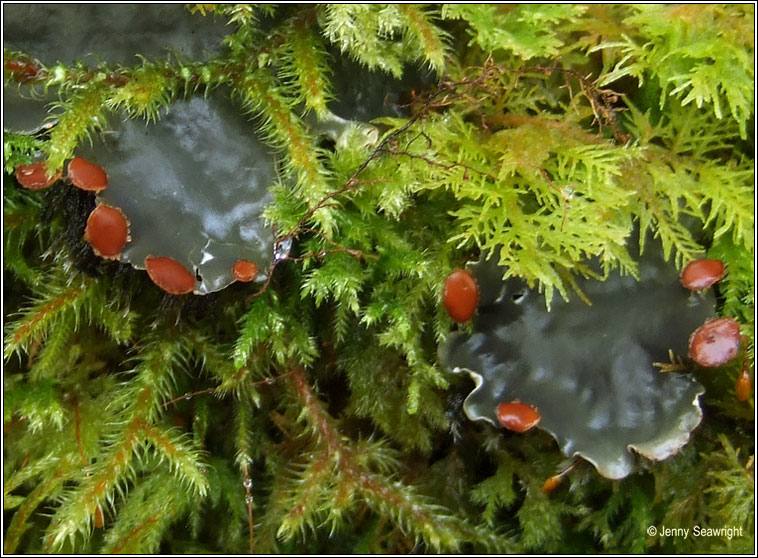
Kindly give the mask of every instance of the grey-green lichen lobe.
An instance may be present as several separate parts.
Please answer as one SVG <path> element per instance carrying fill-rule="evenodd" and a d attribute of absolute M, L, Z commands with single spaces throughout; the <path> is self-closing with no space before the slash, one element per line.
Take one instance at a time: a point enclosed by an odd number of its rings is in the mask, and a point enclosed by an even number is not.
<path fill-rule="evenodd" d="M 713 314 L 713 298 L 709 295 L 694 295 L 680 286 L 676 272 L 655 257 L 646 257 L 640 264 L 640 280 L 615 274 L 604 281 L 581 281 L 581 287 L 593 305 L 589 306 L 576 297 L 570 302 L 556 301 L 548 312 L 541 296 L 515 280 L 501 281 L 502 271 L 493 261 L 482 261 L 472 269 L 482 292 L 472 334 L 452 332 L 440 349 L 440 359 L 447 368 L 470 371 L 477 385 L 464 403 L 464 410 L 471 420 L 485 420 L 497 426 L 496 409 L 499 404 L 517 399 L 537 407 L 542 418 L 539 426 L 554 436 L 566 456 L 579 455 L 592 462 L 603 476 L 617 480 L 633 472 L 636 460 L 630 449 L 654 460 L 664 460 L 678 451 L 702 419 L 698 398 L 704 389 L 687 373 L 661 372 L 652 363 L 669 361 L 669 350 L 685 356 L 689 334 Z"/>
<path fill-rule="evenodd" d="M 79 61 L 93 68 L 103 62 L 112 67 L 119 65 L 130 66 L 142 64 L 138 54 L 149 60 L 163 59 L 178 56 L 186 60 L 197 60 L 220 54 L 223 48 L 222 39 L 228 31 L 224 19 L 194 15 L 180 5 L 160 4 L 100 4 L 92 3 L 70 4 L 3 4 L 3 48 L 18 51 L 51 67 L 59 63 L 68 65 Z M 55 88 L 45 93 L 40 87 L 32 88 L 26 85 L 4 84 L 3 116 L 5 129 L 21 132 L 30 132 L 39 129 L 48 115 L 48 104 L 57 100 Z"/>
<path fill-rule="evenodd" d="M 223 91 L 218 91 L 208 98 L 196 97 L 176 102 L 161 112 L 157 122 L 148 124 L 141 120 L 113 121 L 92 147 L 82 146 L 76 153 L 105 168 L 109 176 L 109 187 L 99 195 L 100 201 L 121 209 L 130 222 L 131 239 L 122 252 L 122 260 L 141 270 L 148 255 L 173 257 L 199 277 L 194 293 L 204 294 L 222 289 L 234 281 L 231 268 L 239 258 L 254 262 L 260 271 L 257 280 L 264 280 L 273 261 L 274 231 L 262 219 L 263 209 L 273 200 L 269 190 L 276 178 L 274 154 L 256 137 L 255 127 Z"/>
<path fill-rule="evenodd" d="M 181 6 L 166 4 L 144 4 L 140 3 L 110 4 L 86 3 L 77 4 L 59 3 L 3 4 L 4 47 L 23 52 L 47 65 L 59 62 L 69 65 L 77 61 L 93 66 L 99 63 L 131 65 L 141 63 L 138 54 L 148 59 L 164 58 L 176 54 L 187 59 L 200 59 L 210 54 L 219 54 L 222 49 L 221 39 L 228 31 L 223 18 L 195 16 Z"/>
<path fill-rule="evenodd" d="M 3 90 L 3 129 L 26 134 L 32 134 L 41 130 L 48 115 L 48 109 L 47 104 L 54 101 L 55 97 L 52 93 L 32 92 L 30 87 L 23 85 L 4 83 Z"/>

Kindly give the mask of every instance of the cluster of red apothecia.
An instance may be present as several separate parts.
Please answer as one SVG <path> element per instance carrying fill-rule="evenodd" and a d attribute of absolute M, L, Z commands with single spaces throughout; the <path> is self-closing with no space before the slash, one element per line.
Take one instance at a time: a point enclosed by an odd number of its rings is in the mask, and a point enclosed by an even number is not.
<path fill-rule="evenodd" d="M 99 202 L 88 218 L 84 238 L 98 256 L 108 259 L 120 259 L 122 250 L 126 244 L 131 241 L 128 219 L 120 209 Z M 196 278 L 185 266 L 170 257 L 149 255 L 145 258 L 144 265 L 151 280 L 169 294 L 180 295 L 189 293 L 194 290 Z M 66 166 L 66 174 L 63 180 L 80 189 L 97 193 L 108 187 L 108 175 L 103 168 L 81 157 L 73 157 Z M 61 170 L 48 177 L 45 162 L 37 162 L 27 165 L 21 165 L 16 168 L 15 175 L 20 185 L 28 189 L 39 190 L 49 187 L 62 178 Z M 252 281 L 258 275 L 258 269 L 255 263 L 240 259 L 235 262 L 232 272 L 236 280 L 244 282 Z"/>
<path fill-rule="evenodd" d="M 690 336 L 688 356 L 702 367 L 717 367 L 725 364 L 737 356 L 742 340 L 739 323 L 730 318 L 709 319 Z M 701 259 L 689 263 L 682 271 L 680 279 L 683 286 L 694 291 L 701 291 L 710 287 L 724 277 L 726 273 L 726 268 L 721 260 L 711 259 Z M 745 401 L 749 398 L 751 387 L 751 380 L 747 367 L 746 358 L 741 371 L 735 383 L 735 395 L 741 401 Z"/>
<path fill-rule="evenodd" d="M 725 364 L 738 355 L 741 340 L 739 323 L 730 318 L 707 319 L 704 324 L 692 333 L 689 340 L 689 357 L 702 367 L 717 367 Z M 467 270 L 455 269 L 446 279 L 443 292 L 443 303 L 450 317 L 458 323 L 465 323 L 473 317 L 477 309 L 479 297 L 479 287 L 474 277 Z M 701 259 L 689 263 L 681 272 L 680 281 L 685 288 L 698 292 L 709 288 L 725 276 L 726 272 L 725 265 L 718 259 Z M 518 433 L 523 433 L 537 425 L 542 417 L 536 407 L 515 400 L 509 403 L 501 403 L 496 410 L 497 419 L 503 427 Z M 751 379 L 745 364 L 735 384 L 735 395 L 741 402 L 749 398 L 751 387 Z M 542 488 L 545 493 L 552 492 L 576 464 L 576 460 L 564 471 L 547 479 Z"/>

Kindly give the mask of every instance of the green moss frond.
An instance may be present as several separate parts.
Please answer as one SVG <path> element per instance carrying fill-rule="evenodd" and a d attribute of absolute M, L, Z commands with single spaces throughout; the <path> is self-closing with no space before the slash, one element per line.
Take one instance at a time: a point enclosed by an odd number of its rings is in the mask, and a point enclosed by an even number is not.
<path fill-rule="evenodd" d="M 49 288 L 30 305 L 20 312 L 19 319 L 13 322 L 6 333 L 5 348 L 5 359 L 9 358 L 14 353 L 28 352 L 33 342 L 41 342 L 47 333 L 53 326 L 56 320 L 68 313 L 75 314 L 80 310 L 83 300 L 88 294 L 87 288 L 94 290 L 94 282 L 85 282 L 81 284 L 69 286 L 57 289 Z M 73 318 L 72 322 L 79 321 Z"/>
<path fill-rule="evenodd" d="M 303 283 L 301 294 L 303 297 L 312 296 L 317 308 L 326 300 L 331 299 L 357 314 L 359 310 L 359 288 L 364 278 L 364 273 L 358 260 L 350 255 L 342 253 L 336 253 L 326 257 L 323 265 L 311 271 L 307 274 Z"/>
<path fill-rule="evenodd" d="M 291 510 L 280 525 L 279 534 L 288 538 L 314 528 L 323 522 L 335 529 L 341 526 L 340 518 L 349 506 L 362 501 L 383 517 L 390 517 L 400 531 L 435 550 L 456 549 L 462 540 L 480 544 L 483 548 L 502 549 L 509 546 L 509 541 L 488 535 L 428 499 L 413 487 L 378 474 L 372 470 L 371 462 L 382 463 L 381 470 L 391 466 L 391 455 L 383 444 L 361 443 L 361 458 L 357 457 L 357 448 L 341 434 L 334 419 L 328 415 L 300 370 L 294 370 L 291 376 L 294 393 L 302 405 L 300 416 L 312 434 L 316 445 L 305 462 L 294 464 L 290 473 L 293 486 L 287 493 L 285 507 Z M 432 527 L 432 515 L 436 519 Z"/>
<path fill-rule="evenodd" d="M 58 376 L 62 376 L 65 369 L 70 365 L 69 361 L 69 353 L 75 333 L 72 324 L 58 323 L 50 332 L 45 340 L 45 344 L 36 356 L 30 374 L 31 380 L 46 378 L 52 378 Z"/>
<path fill-rule="evenodd" d="M 406 19 L 404 32 L 405 42 L 409 48 L 419 53 L 418 58 L 426 63 L 432 71 L 439 75 L 444 74 L 446 62 L 447 44 L 450 38 L 449 34 L 436 25 L 433 20 L 439 17 L 439 13 L 430 11 L 427 6 L 407 4 L 402 4 L 397 6 L 401 14 Z"/>
<path fill-rule="evenodd" d="M 4 169 L 7 174 L 13 174 L 15 170 L 19 165 L 32 163 L 32 154 L 41 150 L 44 145 L 43 141 L 36 137 L 23 134 L 15 133 L 11 131 L 4 131 L 3 143 Z"/>
<path fill-rule="evenodd" d="M 244 472 L 252 465 L 254 456 L 256 449 L 253 442 L 254 435 L 251 431 L 252 423 L 252 414 L 251 401 L 246 398 L 242 398 L 235 404 L 235 429 L 234 436 L 236 451 L 235 461 L 238 467 Z"/>
<path fill-rule="evenodd" d="M 472 38 L 470 43 L 476 43 L 486 52 L 502 49 L 510 51 L 525 60 L 537 57 L 556 56 L 567 39 L 560 36 L 557 30 L 579 17 L 586 8 L 581 6 L 559 5 L 513 5 L 509 6 L 449 4 L 443 7 L 442 16 L 446 19 L 462 19 L 470 25 Z"/>
<path fill-rule="evenodd" d="M 458 208 L 452 212 L 457 221 L 456 233 L 449 237 L 461 247 L 475 246 L 485 252 L 495 251 L 508 274 L 524 278 L 531 284 L 539 282 L 549 305 L 555 289 L 566 299 L 568 292 L 562 274 L 564 269 L 572 269 L 577 261 L 599 258 L 605 272 L 617 267 L 632 274 L 635 268 L 624 247 L 632 228 L 627 211 L 632 200 L 630 192 L 618 187 L 627 162 L 641 158 L 641 152 L 632 148 L 616 146 L 585 134 L 578 126 L 540 118 L 513 116 L 498 118 L 502 130 L 482 135 L 473 123 L 456 118 L 434 119 L 423 123 L 421 130 L 429 140 L 431 149 L 422 142 L 415 142 L 410 149 L 399 154 L 401 160 L 406 156 L 416 167 L 422 189 L 449 189 L 458 201 Z"/>
<path fill-rule="evenodd" d="M 743 334 L 747 335 L 751 342 L 748 348 L 749 354 L 753 354 L 755 327 L 755 316 L 751 309 L 754 308 L 755 276 L 755 261 L 752 253 L 736 243 L 729 237 L 722 236 L 715 240 L 708 252 L 708 257 L 718 259 L 724 262 L 727 268 L 727 275 L 719 282 L 719 294 L 723 298 L 722 315 L 734 317 L 743 325 Z"/>
<path fill-rule="evenodd" d="M 104 329 L 112 340 L 118 343 L 124 343 L 129 340 L 136 315 L 127 309 L 120 308 L 109 300 L 110 289 L 107 284 L 96 282 L 88 278 L 76 277 L 66 279 L 62 270 L 52 271 L 45 282 L 40 283 L 37 294 L 33 302 L 22 309 L 17 320 L 10 324 L 6 332 L 5 355 L 7 359 L 14 354 L 28 353 L 34 344 L 46 345 L 48 337 L 52 344 L 42 355 L 41 368 L 34 373 L 39 377 L 49 375 L 53 370 L 49 367 L 57 364 L 46 356 L 49 352 L 60 354 L 65 348 L 58 328 L 75 332 L 87 324 L 93 323 Z"/>
<path fill-rule="evenodd" d="M 179 375 L 187 372 L 190 353 L 190 348 L 182 338 L 168 336 L 164 338 L 146 339 L 134 361 L 134 367 L 127 374 L 132 377 L 122 383 L 122 389 L 112 397 L 110 407 L 118 412 L 127 420 L 135 420 L 146 424 L 153 423 L 161 415 L 164 402 L 172 399 L 177 390 Z"/>
<path fill-rule="evenodd" d="M 135 452 L 142 449 L 139 436 L 142 424 L 136 420 L 130 423 L 118 438 L 106 448 L 103 458 L 90 467 L 90 476 L 74 488 L 70 488 L 61 498 L 61 502 L 53 517 L 47 533 L 46 544 L 48 551 L 60 548 L 67 544 L 72 544 L 78 537 L 89 538 L 97 507 L 103 508 L 119 494 L 123 494 L 127 486 L 133 482 L 137 474 L 134 457 Z"/>
<path fill-rule="evenodd" d="M 59 548 L 80 536 L 89 537 L 97 508 L 104 508 L 107 502 L 113 502 L 117 496 L 123 498 L 138 476 L 151 462 L 148 452 L 148 445 L 157 451 L 158 464 L 165 461 L 167 467 L 189 494 L 203 497 L 207 490 L 207 482 L 202 471 L 205 467 L 199 453 L 182 437 L 148 424 L 138 417 L 128 422 L 105 450 L 104 457 L 89 468 L 87 477 L 81 484 L 65 493 L 60 506 L 53 517 L 48 533 L 47 547 L 51 549 Z M 146 520 L 145 527 L 151 522 Z"/>
<path fill-rule="evenodd" d="M 44 148 L 47 158 L 46 164 L 50 175 L 63 168 L 64 161 L 72 157 L 75 148 L 84 139 L 90 139 L 93 132 L 101 130 L 105 125 L 105 103 L 108 97 L 109 88 L 103 82 L 94 82 L 83 86 L 71 97 L 57 104 L 53 110 L 57 123 L 51 132 L 50 137 Z"/>
<path fill-rule="evenodd" d="M 188 493 L 172 489 L 172 475 L 160 467 L 150 475 L 140 480 L 130 492 L 115 521 L 105 534 L 103 551 L 113 554 L 149 554 L 158 552 L 163 537 L 170 526 L 185 514 L 195 501 Z"/>
<path fill-rule="evenodd" d="M 174 96 L 173 83 L 166 75 L 166 67 L 144 61 L 142 65 L 131 72 L 123 85 L 114 88 L 107 100 L 107 106 L 112 110 L 121 109 L 131 118 L 143 118 L 148 122 L 156 120 L 160 109 L 168 106 Z"/>
<path fill-rule="evenodd" d="M 640 227 L 640 249 L 644 251 L 646 231 L 650 230 L 661 243 L 666 260 L 673 256 L 677 267 L 682 267 L 685 261 L 696 260 L 703 252 L 703 247 L 695 240 L 680 216 L 688 215 L 680 205 L 681 190 L 676 186 L 682 182 L 692 184 L 692 177 L 685 172 L 678 175 L 664 162 L 649 166 L 641 173 L 633 171 L 640 169 L 632 169 L 624 176 L 630 185 L 638 195 L 641 202 L 637 209 Z M 701 219 L 698 206 L 694 210 L 690 209 L 689 215 Z"/>
<path fill-rule="evenodd" d="M 329 59 L 323 44 L 313 28 L 301 19 L 293 19 L 284 31 L 285 45 L 282 58 L 283 68 L 280 75 L 284 81 L 293 81 L 295 92 L 294 98 L 305 104 L 306 109 L 314 111 L 317 117 L 321 118 L 327 115 L 327 103 L 334 99 L 331 89 Z"/>
<path fill-rule="evenodd" d="M 178 481 L 186 487 L 187 491 L 197 497 L 204 497 L 207 492 L 207 481 L 204 474 L 205 466 L 203 453 L 196 449 L 187 435 L 180 433 L 175 429 L 165 430 L 156 426 L 144 426 L 143 434 L 147 443 L 151 444 L 156 451 L 160 462 L 165 462 Z"/>
<path fill-rule="evenodd" d="M 214 7 L 214 13 L 225 16 L 229 18 L 229 24 L 235 24 L 241 26 L 249 26 L 255 24 L 261 15 L 268 17 L 273 16 L 277 7 L 275 4 L 267 5 L 261 4 L 257 5 L 243 4 L 216 4 Z"/>
<path fill-rule="evenodd" d="M 529 486 L 526 490 L 525 498 L 517 513 L 518 520 L 522 530 L 519 542 L 526 548 L 535 549 L 544 549 L 550 552 L 560 551 L 560 541 L 564 537 L 563 526 L 566 519 L 577 514 L 581 511 L 567 503 L 553 501 L 536 486 Z"/>
<path fill-rule="evenodd" d="M 39 225 L 40 204 L 38 198 L 31 194 L 18 190 L 11 194 L 6 190 L 3 211 L 3 221 L 4 261 L 5 269 L 11 272 L 22 281 L 32 287 L 41 283 L 45 275 L 37 268 L 32 266 L 44 249 L 42 241 L 44 237 L 43 229 Z M 13 165 L 29 163 L 26 159 L 22 161 L 14 161 Z"/>
<path fill-rule="evenodd" d="M 292 175 L 300 196 L 311 206 L 316 204 L 329 192 L 328 173 L 319 160 L 319 151 L 302 123 L 293 110 L 295 101 L 285 96 L 285 91 L 272 77 L 268 69 L 263 68 L 253 71 L 244 81 L 243 103 L 257 117 L 262 121 L 261 129 L 271 145 L 285 149 L 287 158 L 284 176 Z M 325 221 L 321 223 L 323 229 L 330 230 L 329 221 Z M 325 212 L 321 211 L 315 217 L 325 219 Z"/>
<path fill-rule="evenodd" d="M 348 54 L 369 69 L 387 72 L 398 78 L 402 76 L 404 64 L 417 61 L 427 64 L 432 71 L 441 74 L 444 70 L 448 35 L 432 21 L 438 15 L 424 5 L 328 5 L 321 12 L 321 22 L 324 35 L 344 53 Z"/>
<path fill-rule="evenodd" d="M 233 469 L 226 460 L 216 458 L 209 461 L 206 475 L 208 480 L 208 495 L 201 505 L 196 507 L 197 526 L 192 528 L 199 531 L 203 530 L 205 522 L 214 522 L 222 512 L 227 519 L 221 527 L 217 536 L 216 545 L 227 546 L 239 553 L 243 553 L 249 550 L 248 515 L 245 503 L 245 490 L 240 479 L 239 471 Z M 199 538 L 201 532 L 197 536 L 192 538 Z"/>
<path fill-rule="evenodd" d="M 645 488 L 644 483 L 637 482 L 625 491 L 614 490 L 606 502 L 603 509 L 588 517 L 584 523 L 592 526 L 591 530 L 595 538 L 602 547 L 611 553 L 623 548 L 628 548 L 640 553 L 645 552 L 649 542 L 649 537 L 645 531 L 641 532 L 636 527 L 641 524 L 655 525 L 656 521 L 652 505 L 650 491 Z"/>
<path fill-rule="evenodd" d="M 440 394 L 431 389 L 424 389 L 423 403 L 419 405 L 416 401 L 416 414 L 408 413 L 409 385 L 414 384 L 414 393 L 418 393 L 420 388 L 397 353 L 368 344 L 365 336 L 351 336 L 340 352 L 341 356 L 337 364 L 346 373 L 352 397 L 348 410 L 350 414 L 371 419 L 391 439 L 405 447 L 427 452 L 432 449 L 433 427 L 440 428 L 440 423 L 444 423 L 444 406 Z M 377 397 L 377 392 L 382 393 L 381 397 Z"/>
<path fill-rule="evenodd" d="M 752 7 L 746 10 L 736 6 L 641 6 L 636 8 L 637 13 L 624 21 L 635 28 L 634 36 L 627 36 L 623 42 L 603 43 L 595 49 L 618 49 L 615 67 L 601 81 L 601 85 L 611 83 L 627 75 L 635 77 L 642 83 L 649 79 L 655 79 L 660 90 L 660 107 L 667 103 L 669 96 L 679 99 L 683 105 L 694 103 L 699 108 L 708 103 L 719 120 L 726 116 L 727 106 L 731 117 L 740 125 L 740 137 L 746 138 L 746 124 L 753 114 L 754 65 L 751 50 L 754 46 L 746 44 L 745 36 L 735 31 L 754 19 Z"/>
<path fill-rule="evenodd" d="M 674 153 L 704 159 L 717 154 L 723 150 L 732 148 L 735 139 L 739 133 L 739 125 L 731 120 L 720 120 L 711 113 L 698 108 L 692 104 L 684 106 L 674 99 L 670 100 L 665 113 L 649 109 L 643 114 L 631 99 L 624 99 L 629 111 L 624 113 L 625 125 L 642 146 L 662 144 Z"/>
<path fill-rule="evenodd" d="M 52 474 L 37 485 L 18 508 L 9 524 L 5 536 L 4 553 L 15 553 L 22 537 L 31 525 L 29 521 L 33 513 L 43 501 L 57 497 L 66 482 L 72 478 L 77 472 L 73 465 L 76 459 L 73 455 L 57 462 L 52 470 Z"/>
<path fill-rule="evenodd" d="M 493 524 L 495 520 L 495 515 L 500 508 L 509 508 L 514 502 L 518 495 L 515 484 L 515 478 L 516 470 L 509 454 L 501 451 L 497 455 L 498 466 L 495 474 L 476 485 L 472 490 L 470 494 L 472 501 L 483 506 L 482 517 L 489 524 Z"/>
<path fill-rule="evenodd" d="M 3 490 L 4 497 L 10 497 L 11 493 L 24 484 L 38 478 L 48 471 L 54 469 L 59 460 L 57 453 L 51 453 L 30 461 L 23 466 L 13 470 L 11 474 L 4 479 Z M 9 422 L 7 419 L 3 422 Z"/>
<path fill-rule="evenodd" d="M 393 40 L 403 29 L 403 19 L 397 7 L 392 5 L 346 4 L 331 4 L 323 7 L 321 13 L 323 34 L 344 53 L 348 54 L 371 70 L 381 70 L 399 78 L 403 72 L 403 47 L 399 41 Z"/>
<path fill-rule="evenodd" d="M 291 362 L 311 363 L 317 352 L 308 327 L 308 316 L 289 313 L 287 309 L 293 306 L 293 300 L 289 299 L 281 303 L 277 297 L 264 295 L 253 300 L 250 308 L 240 321 L 241 325 L 240 335 L 235 345 L 233 356 L 235 364 L 238 369 L 246 365 L 259 373 L 265 372 L 272 363 L 283 366 Z"/>
<path fill-rule="evenodd" d="M 27 426 L 33 434 L 42 431 L 49 427 L 60 430 L 67 421 L 68 413 L 54 384 L 49 378 L 35 382 L 21 383 L 6 391 L 6 402 L 4 413 L 8 419 L 15 415 L 22 420 L 26 421 Z"/>
<path fill-rule="evenodd" d="M 716 517 L 712 523 L 712 527 L 743 527 L 745 531 L 749 532 L 753 530 L 755 517 L 754 512 L 755 502 L 754 498 L 755 494 L 754 485 L 752 458 L 741 457 L 739 453 L 729 441 L 725 434 L 718 436 L 724 450 L 713 452 L 709 457 L 707 466 L 710 485 L 705 491 L 711 509 L 720 511 L 718 520 L 724 525 L 716 525 Z"/>
<path fill-rule="evenodd" d="M 754 239 L 754 216 L 750 206 L 753 195 L 752 179 L 754 170 L 737 161 L 727 165 L 701 160 L 688 154 L 676 156 L 654 145 L 648 145 L 646 149 L 646 164 L 642 165 L 640 161 L 624 173 L 624 182 L 630 190 L 635 191 L 644 205 L 636 206 L 643 231 L 649 226 L 660 236 L 666 257 L 673 252 L 679 265 L 699 257 L 704 250 L 695 240 L 685 224 L 694 218 L 711 231 L 715 239 L 728 231 L 733 237 L 732 241 L 752 252 Z"/>

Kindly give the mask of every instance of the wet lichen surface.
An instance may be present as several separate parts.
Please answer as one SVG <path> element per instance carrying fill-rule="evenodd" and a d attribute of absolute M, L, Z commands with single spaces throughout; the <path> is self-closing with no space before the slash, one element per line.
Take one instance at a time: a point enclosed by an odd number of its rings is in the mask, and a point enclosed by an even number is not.
<path fill-rule="evenodd" d="M 128 221 L 130 238 L 121 252 L 109 255 L 138 269 L 146 269 L 146 258 L 171 258 L 197 279 L 190 292 L 201 295 L 221 290 L 235 281 L 265 281 L 276 258 L 287 257 L 286 238 L 275 247 L 275 231 L 264 221 L 263 212 L 273 199 L 269 189 L 277 179 L 277 157 L 255 132 L 259 123 L 251 122 L 226 87 L 209 94 L 176 101 L 147 121 L 110 115 L 91 143 L 82 142 L 76 150 L 74 162 L 84 161 L 108 175 L 107 188 L 86 188 L 97 192 L 97 202 L 119 210 Z M 129 64 L 137 51 L 149 56 L 172 55 L 197 58 L 219 52 L 217 40 L 224 29 L 217 22 L 205 26 L 200 32 L 186 30 L 193 16 L 151 4 L 144 11 L 132 5 L 93 10 L 84 5 L 61 11 L 54 6 L 28 7 L 20 6 L 4 7 L 7 44 L 46 63 L 79 61 Z M 56 90 L 41 91 L 19 84 L 6 89 L 9 102 L 5 102 L 6 128 L 32 132 L 55 128 L 57 113 L 50 105 Z M 352 126 L 359 125 L 365 131 L 367 145 L 376 142 L 377 129 L 328 113 L 319 121 L 310 117 L 307 124 L 315 142 L 325 137 L 340 146 L 341 139 Z M 336 104 L 336 109 L 350 118 L 369 110 L 379 113 L 394 112 L 381 88 L 366 88 L 362 81 L 359 90 L 369 92 L 369 106 Z M 61 33 L 51 33 L 52 21 L 76 20 Z M 242 263 L 257 270 L 240 275 L 237 270 Z M 350 87 L 347 70 L 340 81 L 343 87 Z M 66 177 L 81 188 L 71 170 Z M 48 187 L 52 181 L 42 181 L 41 186 Z M 351 89 L 356 99 L 363 97 Z M 107 38 L 115 32 L 117 40 Z"/>
<path fill-rule="evenodd" d="M 113 122 L 93 146 L 78 150 L 79 154 L 107 169 L 110 186 L 99 195 L 100 201 L 121 210 L 129 218 L 132 240 L 124 248 L 121 260 L 143 270 L 146 256 L 170 257 L 179 262 L 199 278 L 194 291 L 199 294 L 217 291 L 234 281 L 232 270 L 236 260 L 243 259 L 256 263 L 264 278 L 273 259 L 274 232 L 262 219 L 263 209 L 272 199 L 268 189 L 275 179 L 274 158 L 240 115 L 240 110 L 220 91 L 206 99 L 199 97 L 175 102 L 156 123 L 148 125 L 138 121 Z"/>
<path fill-rule="evenodd" d="M 83 62 L 95 66 L 100 62 L 129 65 L 139 62 L 135 52 L 149 59 L 173 54 L 193 60 L 220 51 L 218 44 L 226 30 L 223 21 L 198 23 L 189 11 L 176 10 L 173 6 L 158 4 L 3 4 L 4 47 L 20 50 L 46 64 Z M 32 92 L 28 86 L 6 86 L 4 90 L 3 116 L 5 128 L 22 131 L 36 130 L 49 114 L 43 102 L 51 102 L 58 99 L 54 88 L 44 93 L 39 87 Z"/>
<path fill-rule="evenodd" d="M 753 266 L 751 123 L 754 111 L 733 98 L 752 98 L 752 72 L 723 64 L 755 50 L 727 34 L 747 30 L 752 11 L 611 6 L 523 5 L 30 5 L 4 5 L 5 24 L 5 107 L 5 447 L 6 553 L 375 554 L 439 553 L 486 554 L 752 552 L 753 536 L 709 539 L 648 537 L 647 526 L 754 529 Z M 693 104 L 698 88 L 678 80 L 684 76 L 712 76 L 712 97 Z M 601 266 L 635 276 L 582 279 L 576 292 L 574 279 Z M 638 272 L 637 234 L 646 234 L 646 256 Z M 466 264 L 500 246 L 499 261 Z M 680 54 L 697 47 L 701 57 Z"/>
<path fill-rule="evenodd" d="M 692 378 L 690 372 L 662 372 L 653 362 L 670 362 L 669 349 L 677 356 L 686 356 L 688 336 L 715 310 L 712 295 L 694 294 L 682 287 L 675 270 L 655 256 L 646 256 L 639 266 L 639 282 L 632 277 L 613 275 L 605 281 L 589 280 L 579 283 L 591 306 L 576 296 L 569 302 L 555 300 L 549 311 L 542 296 L 516 280 L 501 281 L 502 272 L 493 259 L 481 261 L 471 269 L 482 291 L 472 333 L 452 332 L 440 349 L 440 358 L 447 368 L 470 372 L 477 386 L 464 402 L 464 410 L 471 420 L 485 420 L 497 426 L 496 408 L 502 403 L 517 400 L 536 407 L 542 419 L 537 427 L 552 433 L 566 456 L 578 455 L 593 463 L 601 474 L 612 479 L 624 478 L 634 470 L 636 459 L 630 449 L 656 461 L 668 458 L 686 443 L 702 417 L 698 399 L 704 388 Z"/>
<path fill-rule="evenodd" d="M 217 91 L 213 95 L 176 101 L 152 122 L 111 116 L 91 145 L 84 141 L 74 154 L 85 158 L 109 175 L 109 187 L 98 194 L 98 201 L 121 211 L 129 222 L 131 237 L 118 258 L 143 270 L 147 256 L 173 258 L 197 277 L 193 292 L 203 294 L 220 290 L 235 280 L 231 269 L 239 259 L 253 261 L 260 271 L 255 278 L 264 279 L 273 259 L 273 231 L 262 219 L 262 210 L 272 199 L 268 189 L 275 179 L 275 158 L 259 139 L 240 107 L 229 99 L 229 90 Z M 225 30 L 221 22 L 207 24 L 195 32 L 197 21 L 191 14 L 160 5 L 136 6 L 116 5 L 106 8 L 82 5 L 68 8 L 14 5 L 4 6 L 6 46 L 17 48 L 47 64 L 76 61 L 132 64 L 137 51 L 148 57 L 172 55 L 196 58 L 219 51 L 218 40 Z M 48 126 L 55 126 L 57 113 L 45 106 L 55 96 L 54 91 L 31 91 L 27 86 L 6 87 L 10 102 L 3 103 L 7 129 L 38 130 L 47 116 Z"/>

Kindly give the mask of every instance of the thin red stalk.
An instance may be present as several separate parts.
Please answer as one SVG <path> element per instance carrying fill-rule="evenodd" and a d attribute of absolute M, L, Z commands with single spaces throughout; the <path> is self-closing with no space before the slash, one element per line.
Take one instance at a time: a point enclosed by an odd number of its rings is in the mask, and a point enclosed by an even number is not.
<path fill-rule="evenodd" d="M 59 308 L 82 292 L 82 289 L 73 289 L 73 290 L 56 299 L 44 306 L 27 322 L 22 325 L 13 337 L 13 343 L 17 344 L 32 327 L 46 316 Z"/>
<path fill-rule="evenodd" d="M 333 454 L 337 452 L 341 456 L 340 463 L 340 470 L 342 474 L 349 478 L 351 482 L 382 500 L 390 502 L 398 508 L 404 508 L 409 514 L 414 515 L 419 523 L 423 523 L 433 520 L 428 514 L 412 505 L 399 494 L 388 486 L 377 479 L 376 475 L 364 469 L 354 462 L 351 448 L 343 443 L 340 438 L 340 434 L 309 385 L 301 368 L 295 368 L 291 371 L 293 386 L 303 406 L 307 408 L 311 419 L 319 431 L 326 444 L 327 453 Z"/>
<path fill-rule="evenodd" d="M 88 465 L 86 457 L 81 439 L 80 431 L 80 427 L 81 423 L 80 418 L 78 401 L 78 397 L 74 396 L 73 400 L 73 404 L 75 417 L 75 435 L 78 448 L 82 462 L 85 472 L 89 477 L 89 472 L 86 470 Z"/>
<path fill-rule="evenodd" d="M 157 521 L 157 517 L 154 515 L 149 518 L 144 522 L 133 529 L 111 552 L 113 554 L 118 554 L 129 542 L 132 539 L 142 530 L 149 525 Z"/>
<path fill-rule="evenodd" d="M 209 394 L 216 394 L 218 387 L 208 388 L 193 392 L 188 392 L 162 404 L 164 409 L 170 405 L 180 401 L 200 395 Z M 265 384 L 269 385 L 276 381 L 289 376 L 292 372 L 287 372 L 280 375 L 266 378 L 250 383 L 251 386 Z"/>

